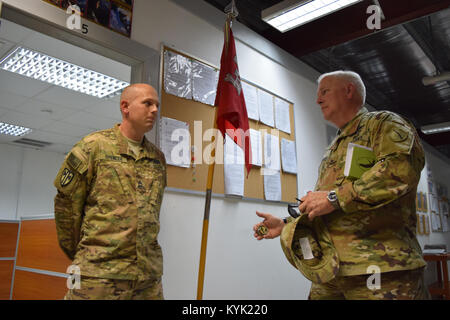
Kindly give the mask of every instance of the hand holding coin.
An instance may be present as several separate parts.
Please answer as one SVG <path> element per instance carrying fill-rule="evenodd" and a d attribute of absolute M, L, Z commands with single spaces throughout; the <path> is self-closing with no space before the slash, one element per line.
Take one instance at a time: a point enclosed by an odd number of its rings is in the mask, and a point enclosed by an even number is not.
<path fill-rule="evenodd" d="M 283 229 L 284 225 L 283 220 L 277 217 L 267 213 L 263 213 L 256 211 L 256 214 L 260 217 L 265 219 L 257 224 L 253 226 L 254 236 L 257 240 L 268 239 L 272 239 L 278 237 Z"/>

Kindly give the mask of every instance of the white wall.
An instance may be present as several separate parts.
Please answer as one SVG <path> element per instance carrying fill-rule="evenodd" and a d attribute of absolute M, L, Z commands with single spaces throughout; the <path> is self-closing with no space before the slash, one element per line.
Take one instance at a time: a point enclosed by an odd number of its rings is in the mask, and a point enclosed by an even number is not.
<path fill-rule="evenodd" d="M 22 162 L 24 151 L 23 149 L 0 144 L 0 216 L 0 220 L 16 220 L 17 214 L 17 207 L 20 191 L 19 189 L 22 166 Z"/>
<path fill-rule="evenodd" d="M 251 227 L 258 222 L 255 211 L 271 212 L 281 217 L 287 216 L 286 205 L 245 201 L 238 202 L 218 197 L 212 200 L 205 278 L 204 299 L 306 299 L 311 284 L 287 263 L 277 240 L 259 242 L 253 239 Z M 236 32 L 239 66 L 242 77 L 293 102 L 295 107 L 294 111 L 299 173 L 298 178 L 298 188 L 300 196 L 313 188 L 317 177 L 317 169 L 327 143 L 326 126 L 319 109 L 315 103 L 316 85 L 313 79 L 316 73 L 299 61 L 292 69 L 289 64 L 274 62 L 275 57 L 291 61 L 284 53 L 241 25 L 235 23 Z M 161 214 L 161 231 L 159 239 L 164 252 L 164 270 L 163 285 L 166 299 L 196 299 L 196 294 L 204 202 L 204 197 L 167 191 L 164 197 Z M 135 0 L 132 39 L 159 51 L 162 42 L 218 66 L 223 43 L 222 29 L 205 17 L 201 18 L 169 0 Z M 0 144 L 0 179 L 10 182 L 10 188 L 0 184 L 0 220 L 23 216 L 52 214 L 54 190 L 52 183 L 64 155 L 17 148 Z M 8 0 L 7 2 L 33 13 L 46 4 L 39 0 L 16 1 Z M 419 239 L 422 243 L 441 239 L 441 235 L 432 234 L 429 239 Z M 448 164 L 436 161 L 440 170 L 448 170 Z M 262 53 L 268 50 L 274 53 L 271 58 Z M 196 0 L 191 2 L 207 6 L 203 1 Z M 254 46 L 262 42 L 264 50 Z M 448 235 L 444 235 L 445 241 L 449 243 Z"/>
<path fill-rule="evenodd" d="M 32 217 L 53 215 L 53 200 L 56 191 L 53 185 L 53 181 L 64 158 L 64 155 L 60 154 L 13 146 L 4 144 L 0 144 L 0 182 L 0 220 L 17 220 L 23 217 Z"/>

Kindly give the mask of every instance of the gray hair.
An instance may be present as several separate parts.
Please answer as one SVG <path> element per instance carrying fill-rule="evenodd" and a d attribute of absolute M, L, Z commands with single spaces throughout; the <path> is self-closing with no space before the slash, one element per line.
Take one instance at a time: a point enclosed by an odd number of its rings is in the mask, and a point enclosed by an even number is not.
<path fill-rule="evenodd" d="M 335 77 L 349 82 L 355 85 L 357 91 L 362 100 L 362 106 L 366 105 L 365 104 L 366 98 L 366 89 L 364 84 L 359 74 L 356 73 L 351 71 L 347 71 L 339 70 L 340 71 L 336 71 L 323 74 L 318 78 L 317 83 L 319 83 L 326 77 Z"/>

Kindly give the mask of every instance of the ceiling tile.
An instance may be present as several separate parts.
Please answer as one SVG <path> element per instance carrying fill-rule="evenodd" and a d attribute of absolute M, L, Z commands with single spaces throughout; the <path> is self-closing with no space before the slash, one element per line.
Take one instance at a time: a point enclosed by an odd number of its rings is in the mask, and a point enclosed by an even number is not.
<path fill-rule="evenodd" d="M 47 89 L 51 86 L 50 84 L 13 73 L 8 71 L 0 70 L 0 88 L 3 90 L 9 91 L 17 95 L 28 97 L 32 97 Z"/>
<path fill-rule="evenodd" d="M 2 121 L 11 124 L 26 127 L 33 129 L 39 129 L 47 125 L 53 121 L 47 116 L 39 116 L 13 111 L 9 111 L 2 115 Z"/>
<path fill-rule="evenodd" d="M 4 90 L 0 89 L 0 98 L 1 96 L 0 103 L 0 107 L 2 107 L 13 110 L 17 106 L 23 105 L 26 101 L 30 99 L 30 98 L 15 94 L 6 90 Z"/>
<path fill-rule="evenodd" d="M 3 115 L 10 111 L 11 111 L 11 110 L 4 108 L 3 109 L 0 105 L 0 122 L 2 121 L 2 117 L 1 119 L 2 115 Z"/>
<path fill-rule="evenodd" d="M 68 136 L 60 133 L 49 132 L 41 130 L 36 130 L 26 136 L 28 137 L 27 138 L 41 141 L 48 142 L 53 144 L 57 144 L 74 145 L 79 139 L 75 137 Z"/>
<path fill-rule="evenodd" d="M 52 123 L 45 127 L 45 131 L 47 132 L 51 132 L 55 133 L 68 135 L 74 137 L 81 137 L 86 135 L 94 131 L 90 128 L 86 128 L 84 127 L 71 124 L 60 121 L 56 121 Z"/>
<path fill-rule="evenodd" d="M 73 145 L 58 144 L 54 144 L 43 148 L 43 150 L 47 151 L 54 152 L 62 154 L 67 154 L 73 147 Z"/>
<path fill-rule="evenodd" d="M 93 97 L 67 89 L 61 87 L 53 86 L 51 88 L 35 97 L 36 99 L 58 105 L 61 105 L 70 108 L 81 110 L 85 109 L 90 106 L 98 103 L 102 101 L 101 99 Z"/>
<path fill-rule="evenodd" d="M 97 115 L 103 116 L 114 119 L 120 122 L 122 118 L 122 116 L 120 110 L 120 103 L 116 100 L 108 100 L 110 101 L 101 102 L 97 104 L 93 105 L 87 109 L 85 110 L 91 113 Z"/>
<path fill-rule="evenodd" d="M 13 43 L 17 43 L 23 41 L 30 36 L 33 32 L 33 31 L 24 27 L 7 20 L 3 19 L 0 19 L 1 23 L 0 34 L 0 38 L 5 39 Z"/>
<path fill-rule="evenodd" d="M 78 111 L 71 108 L 67 108 L 60 105 L 56 105 L 46 102 L 41 101 L 34 99 L 32 99 L 21 105 L 15 108 L 17 111 L 29 114 L 38 115 L 43 115 L 53 120 L 63 120 Z"/>
<path fill-rule="evenodd" d="M 131 78 L 131 66 L 126 65 L 112 60 L 107 58 L 102 57 L 102 58 L 98 60 L 92 64 L 87 66 L 87 68 L 94 70 L 98 72 L 109 76 L 123 81 L 130 82 Z"/>
<path fill-rule="evenodd" d="M 14 43 L 8 41 L 0 38 L 0 61 L 1 61 L 11 52 L 15 45 L 14 44 Z"/>
<path fill-rule="evenodd" d="M 1 134 L 0 135 L 0 144 L 4 143 L 8 143 L 13 141 L 19 138 L 17 137 Z"/>
<path fill-rule="evenodd" d="M 81 125 L 84 127 L 91 128 L 94 130 L 101 130 L 111 128 L 117 121 L 113 119 L 107 117 L 85 112 L 78 112 L 66 118 L 65 117 L 64 122 L 75 125 Z"/>

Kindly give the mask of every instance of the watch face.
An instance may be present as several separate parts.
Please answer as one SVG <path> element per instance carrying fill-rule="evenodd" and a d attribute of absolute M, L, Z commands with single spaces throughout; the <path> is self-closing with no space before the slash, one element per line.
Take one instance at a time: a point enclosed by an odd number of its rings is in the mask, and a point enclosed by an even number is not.
<path fill-rule="evenodd" d="M 329 193 L 327 197 L 328 199 L 328 200 L 332 201 L 332 202 L 337 200 L 337 198 L 336 193 L 332 191 L 332 192 Z"/>

